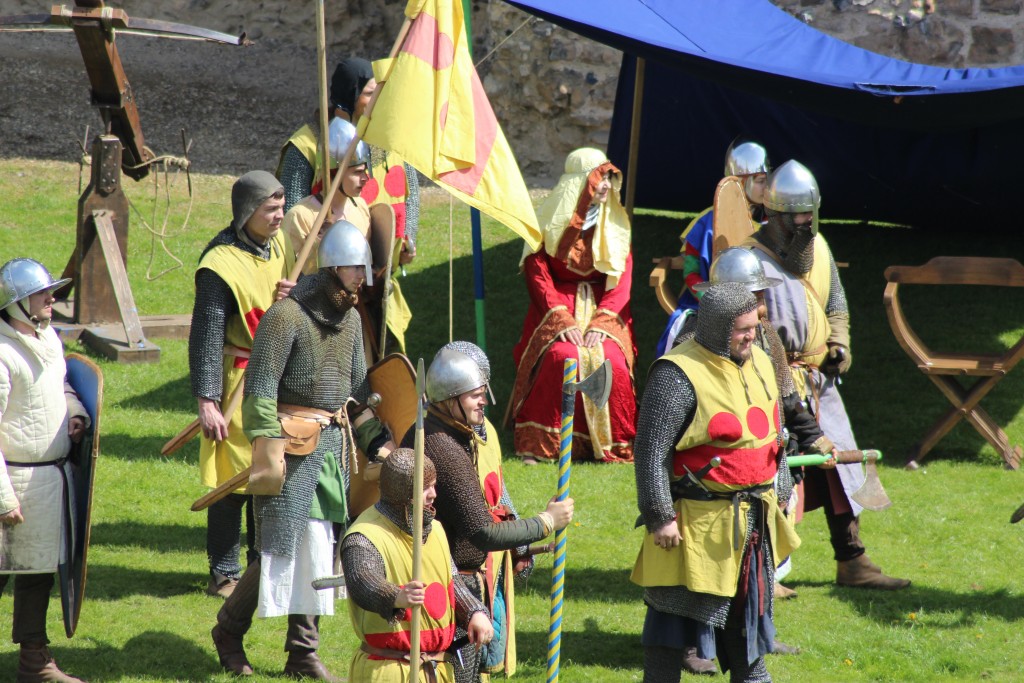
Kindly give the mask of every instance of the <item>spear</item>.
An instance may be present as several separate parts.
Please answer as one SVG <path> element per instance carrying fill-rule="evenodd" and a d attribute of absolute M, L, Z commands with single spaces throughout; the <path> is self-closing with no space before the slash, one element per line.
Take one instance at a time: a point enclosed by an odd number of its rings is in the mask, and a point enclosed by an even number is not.
<path fill-rule="evenodd" d="M 423 494 L 424 438 L 424 383 L 425 379 L 424 362 L 420 357 L 417 366 L 416 380 L 417 402 L 414 445 L 415 460 L 413 486 L 413 534 L 412 581 L 420 581 L 422 577 Z M 413 605 L 411 612 L 410 639 L 410 683 L 418 683 L 420 662 L 420 625 L 421 605 Z"/>

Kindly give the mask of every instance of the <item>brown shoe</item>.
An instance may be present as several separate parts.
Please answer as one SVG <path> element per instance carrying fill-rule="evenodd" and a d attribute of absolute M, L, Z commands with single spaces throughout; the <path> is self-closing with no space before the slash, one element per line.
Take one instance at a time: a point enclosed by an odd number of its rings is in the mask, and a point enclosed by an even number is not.
<path fill-rule="evenodd" d="M 684 649 L 683 670 L 690 674 L 701 675 L 714 675 L 718 673 L 717 667 L 714 661 L 698 657 L 696 647 L 689 647 Z"/>
<path fill-rule="evenodd" d="M 865 588 L 883 590 L 898 590 L 906 588 L 911 584 L 911 580 L 891 577 L 884 574 L 880 567 L 871 562 L 865 554 L 851 560 L 838 562 L 836 583 L 841 586 Z"/>
<path fill-rule="evenodd" d="M 254 672 L 245 654 L 242 638 L 228 633 L 222 629 L 219 624 L 212 629 L 211 634 L 222 667 L 228 672 L 238 676 L 251 676 Z"/>
<path fill-rule="evenodd" d="M 212 597 L 219 597 L 226 599 L 232 594 L 239 581 L 239 578 L 226 577 L 219 574 L 215 573 L 210 575 L 206 590 L 206 594 Z"/>
<path fill-rule="evenodd" d="M 774 598 L 777 600 L 784 600 L 798 597 L 798 592 L 779 583 L 774 583 Z"/>
<path fill-rule="evenodd" d="M 83 680 L 67 675 L 58 668 L 46 644 L 42 643 L 31 643 L 21 645 L 19 661 L 16 677 L 16 683 L 85 683 Z"/>
<path fill-rule="evenodd" d="M 284 669 L 284 675 L 291 678 L 321 680 L 330 683 L 341 683 L 347 679 L 338 678 L 332 675 L 319 658 L 316 650 L 303 650 L 301 651 L 290 651 Z"/>

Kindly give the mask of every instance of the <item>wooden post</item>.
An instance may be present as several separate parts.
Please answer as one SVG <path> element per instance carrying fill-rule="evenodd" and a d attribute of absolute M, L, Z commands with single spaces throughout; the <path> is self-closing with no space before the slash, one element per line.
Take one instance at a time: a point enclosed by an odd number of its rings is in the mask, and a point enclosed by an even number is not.
<path fill-rule="evenodd" d="M 639 149 L 640 129 L 644 83 L 645 65 L 645 59 L 637 56 L 631 124 L 629 151 L 627 166 L 627 181 L 625 207 L 631 222 L 633 217 L 637 178 L 637 165 Z"/>

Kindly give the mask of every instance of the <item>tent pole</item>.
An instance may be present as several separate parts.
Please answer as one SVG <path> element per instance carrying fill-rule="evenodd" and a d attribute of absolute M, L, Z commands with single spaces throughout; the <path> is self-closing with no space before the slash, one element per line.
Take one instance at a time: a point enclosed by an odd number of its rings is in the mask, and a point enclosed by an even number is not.
<path fill-rule="evenodd" d="M 486 354 L 485 292 L 482 238 L 481 215 L 478 209 L 471 207 L 470 211 L 472 244 L 472 258 L 473 272 L 476 333 L 477 344 Z M 473 3 L 469 0 L 462 0 L 462 4 L 470 54 L 472 56 L 473 51 L 472 26 L 471 15 Z"/>
<path fill-rule="evenodd" d="M 637 164 L 639 148 L 639 140 L 644 84 L 645 58 L 637 57 L 632 111 L 629 150 L 627 168 L 626 200 L 625 207 L 631 222 L 633 217 L 636 187 Z"/>

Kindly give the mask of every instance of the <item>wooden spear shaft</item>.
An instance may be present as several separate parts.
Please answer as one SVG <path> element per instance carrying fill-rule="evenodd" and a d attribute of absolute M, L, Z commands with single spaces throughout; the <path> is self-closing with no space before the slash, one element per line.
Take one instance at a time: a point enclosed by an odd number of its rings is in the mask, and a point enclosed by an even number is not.
<path fill-rule="evenodd" d="M 423 391 L 425 379 L 424 362 L 420 357 L 417 367 L 417 408 L 414 444 L 413 515 L 413 534 L 412 581 L 422 581 L 423 492 L 424 440 L 424 418 Z M 419 683 L 420 653 L 420 626 L 421 606 L 415 605 L 411 609 L 410 638 L 410 683 Z"/>
<path fill-rule="evenodd" d="M 321 170 L 322 186 L 326 186 L 330 170 L 329 147 L 329 125 L 327 69 L 325 13 L 324 0 L 316 0 L 317 48 L 317 59 L 319 91 L 320 98 L 319 117 L 321 137 L 320 143 L 322 152 L 321 161 Z"/>

